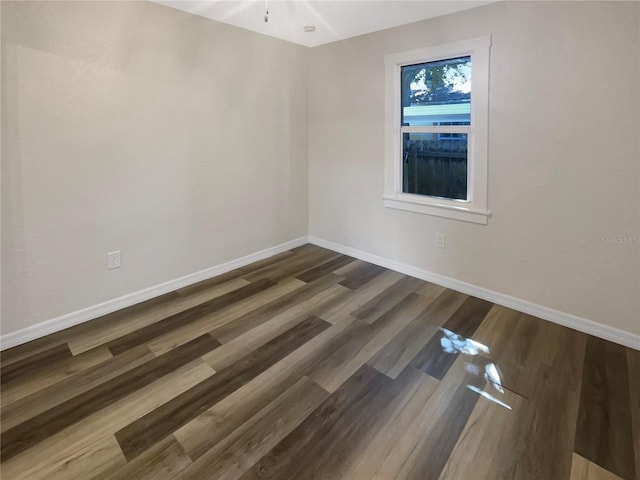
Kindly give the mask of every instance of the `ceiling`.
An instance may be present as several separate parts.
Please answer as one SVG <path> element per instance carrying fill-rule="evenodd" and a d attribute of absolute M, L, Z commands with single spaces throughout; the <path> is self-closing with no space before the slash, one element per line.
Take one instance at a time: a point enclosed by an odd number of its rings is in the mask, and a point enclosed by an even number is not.
<path fill-rule="evenodd" d="M 319 45 L 442 15 L 486 4 L 492 2 L 485 0 L 396 0 L 268 0 L 269 14 L 269 22 L 265 23 L 265 0 L 151 0 L 167 6 L 229 24 L 310 47 Z M 315 32 L 304 32 L 304 26 L 315 25 Z"/>

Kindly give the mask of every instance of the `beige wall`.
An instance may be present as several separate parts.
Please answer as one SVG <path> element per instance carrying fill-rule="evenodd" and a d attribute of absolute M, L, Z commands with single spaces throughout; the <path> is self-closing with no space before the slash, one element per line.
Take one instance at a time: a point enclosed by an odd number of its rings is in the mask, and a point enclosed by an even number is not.
<path fill-rule="evenodd" d="M 503 2 L 311 49 L 309 60 L 309 118 L 310 234 L 334 242 L 621 329 L 640 334 L 640 248 L 638 244 L 606 245 L 603 239 L 618 237 L 640 238 L 640 156 L 639 87 L 640 4 L 633 2 Z M 485 35 L 492 34 L 490 92 L 489 175 L 489 207 L 492 212 L 488 227 L 383 208 L 384 96 L 384 54 Z M 433 238 L 435 231 L 447 234 L 446 250 L 433 248 Z"/>
<path fill-rule="evenodd" d="M 606 245 L 603 238 L 640 237 L 640 105 L 639 84 L 640 4 L 633 2 L 505 2 L 368 35 L 310 50 L 147 2 L 2 2 L 2 335 L 251 253 L 309 233 L 315 236 L 625 330 L 640 334 L 640 258 L 638 244 Z M 482 35 L 492 33 L 489 182 L 490 225 L 482 226 L 383 208 L 382 204 L 384 125 L 384 54 Z M 106 252 L 121 249 L 123 268 L 107 271 Z M 432 246 L 435 231 L 448 235 L 445 251 Z"/>
<path fill-rule="evenodd" d="M 164 282 L 307 234 L 307 88 L 305 48 L 147 2 L 2 2 L 2 335 L 37 323 Z M 106 270 L 106 251 L 122 250 L 122 268 L 110 271 Z"/>

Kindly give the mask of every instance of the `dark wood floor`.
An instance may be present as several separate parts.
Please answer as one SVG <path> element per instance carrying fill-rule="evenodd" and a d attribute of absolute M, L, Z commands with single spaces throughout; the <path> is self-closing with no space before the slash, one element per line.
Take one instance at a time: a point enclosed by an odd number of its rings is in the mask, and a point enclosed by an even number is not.
<path fill-rule="evenodd" d="M 3 479 L 169 479 L 190 478 L 231 479 L 495 479 L 640 478 L 640 353 L 509 309 L 310 245 L 305 246 L 96 320 L 2 352 L 2 404 L 1 465 Z"/>

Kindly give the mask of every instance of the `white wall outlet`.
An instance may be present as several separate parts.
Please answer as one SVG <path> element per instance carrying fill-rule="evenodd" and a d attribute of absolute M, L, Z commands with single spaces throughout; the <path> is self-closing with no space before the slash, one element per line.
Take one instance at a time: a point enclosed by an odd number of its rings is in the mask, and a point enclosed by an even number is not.
<path fill-rule="evenodd" d="M 445 247 L 445 234 L 440 232 L 436 232 L 435 235 L 434 243 L 437 248 L 441 248 L 444 249 Z"/>
<path fill-rule="evenodd" d="M 120 251 L 115 251 L 113 252 L 109 252 L 107 255 L 107 265 L 108 269 L 113 269 L 120 268 L 121 264 Z"/>

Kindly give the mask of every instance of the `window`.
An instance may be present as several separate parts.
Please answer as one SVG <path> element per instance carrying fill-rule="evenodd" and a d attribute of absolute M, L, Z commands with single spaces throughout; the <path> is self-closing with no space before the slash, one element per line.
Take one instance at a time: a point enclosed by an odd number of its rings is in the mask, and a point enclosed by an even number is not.
<path fill-rule="evenodd" d="M 487 204 L 488 93 L 490 36 L 385 56 L 386 76 L 386 110 L 385 183 L 384 202 L 387 207 L 484 224 L 489 216 Z"/>

